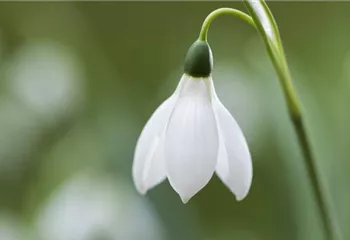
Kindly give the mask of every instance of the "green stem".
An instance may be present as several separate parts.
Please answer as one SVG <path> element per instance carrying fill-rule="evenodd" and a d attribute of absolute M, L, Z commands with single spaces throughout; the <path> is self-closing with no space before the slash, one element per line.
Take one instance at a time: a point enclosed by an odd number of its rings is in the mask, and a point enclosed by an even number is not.
<path fill-rule="evenodd" d="M 339 230 L 336 221 L 335 217 L 332 213 L 330 203 L 327 197 L 327 193 L 324 188 L 321 180 L 322 180 L 320 172 L 318 170 L 315 159 L 314 160 L 310 145 L 311 145 L 307 136 L 304 123 L 302 117 L 292 118 L 292 121 L 297 134 L 298 139 L 304 156 L 306 161 L 306 167 L 309 174 L 309 178 L 315 194 L 317 203 L 319 207 L 325 230 L 327 239 L 333 240 L 337 240 L 341 239 Z"/>
<path fill-rule="evenodd" d="M 339 231 L 335 216 L 332 210 L 331 202 L 326 191 L 324 183 L 322 181 L 322 177 L 311 149 L 311 145 L 305 128 L 302 111 L 300 106 L 300 102 L 292 83 L 291 75 L 289 70 L 277 25 L 270 10 L 264 1 L 244 0 L 244 2 L 252 17 L 257 26 L 258 31 L 263 38 L 267 51 L 279 78 L 287 104 L 289 115 L 291 119 L 298 138 L 299 144 L 303 153 L 308 174 L 314 193 L 317 204 L 319 208 L 327 239 L 334 240 L 342 239 Z"/>
<path fill-rule="evenodd" d="M 264 41 L 269 56 L 276 71 L 286 102 L 289 115 L 297 135 L 298 139 L 305 161 L 308 174 L 315 196 L 316 201 L 319 208 L 327 239 L 332 240 L 337 240 L 341 239 L 339 230 L 337 227 L 335 216 L 332 214 L 330 201 L 327 194 L 319 171 L 314 157 L 311 150 L 311 147 L 305 127 L 300 102 L 293 85 L 292 80 L 284 52 L 277 26 L 272 14 L 264 1 L 248 0 L 243 0 L 252 17 L 236 9 L 222 8 L 216 10 L 209 14 L 203 23 L 199 37 L 199 40 L 206 41 L 209 27 L 213 20 L 219 16 L 227 14 L 236 16 L 242 19 L 257 29 Z"/>
<path fill-rule="evenodd" d="M 219 16 L 224 15 L 233 15 L 240 18 L 248 23 L 254 27 L 255 27 L 255 24 L 253 20 L 250 16 L 245 13 L 235 9 L 229 8 L 220 8 L 216 10 L 215 10 L 208 15 L 202 25 L 201 32 L 200 30 L 199 40 L 203 41 L 207 41 L 207 36 L 208 30 L 213 20 Z"/>

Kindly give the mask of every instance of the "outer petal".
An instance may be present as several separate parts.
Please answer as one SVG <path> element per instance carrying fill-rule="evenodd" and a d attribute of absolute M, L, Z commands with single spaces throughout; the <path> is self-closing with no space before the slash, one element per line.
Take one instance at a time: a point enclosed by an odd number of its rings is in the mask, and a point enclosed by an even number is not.
<path fill-rule="evenodd" d="M 209 79 L 195 79 L 191 78 L 185 82 L 179 98 L 172 114 L 167 128 L 165 144 L 166 168 L 169 181 L 172 186 L 179 195 L 184 203 L 185 203 L 195 194 L 207 184 L 214 172 L 217 161 L 218 149 L 218 136 L 216 122 L 214 112 L 212 107 L 210 93 L 207 86 Z"/>
<path fill-rule="evenodd" d="M 247 144 L 243 134 L 240 128 L 230 113 L 223 105 L 217 97 L 213 86 L 213 105 L 217 121 L 218 121 L 219 141 L 220 144 L 218 158 L 218 162 L 216 170 L 217 174 L 227 187 L 235 194 L 238 201 L 243 199 L 248 194 L 252 180 L 252 165 L 251 158 Z"/>
<path fill-rule="evenodd" d="M 132 169 L 133 179 L 137 189 L 141 194 L 145 194 L 147 190 L 158 184 L 166 178 L 166 175 L 164 159 L 164 134 L 171 112 L 172 112 L 179 95 L 179 91 L 186 76 L 184 75 L 173 95 L 160 105 L 148 121 L 143 129 L 136 146 Z"/>

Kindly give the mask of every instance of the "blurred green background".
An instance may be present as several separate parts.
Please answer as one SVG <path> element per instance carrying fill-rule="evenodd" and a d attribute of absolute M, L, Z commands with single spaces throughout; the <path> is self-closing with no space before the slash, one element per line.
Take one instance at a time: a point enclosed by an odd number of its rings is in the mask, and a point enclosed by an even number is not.
<path fill-rule="evenodd" d="M 172 93 L 181 77 L 184 57 L 190 45 L 196 40 L 203 20 L 213 10 L 220 7 L 234 7 L 245 11 L 242 2 L 125 2 L 27 3 L 1 2 L 0 7 L 0 240 L 176 240 L 180 239 L 221 240 L 235 239 L 246 240 L 323 240 L 322 224 L 295 135 L 288 118 L 281 90 L 260 38 L 252 28 L 238 19 L 226 16 L 216 20 L 209 31 L 209 39 L 214 55 L 214 80 L 219 97 L 235 117 L 245 133 L 253 157 L 254 179 L 250 193 L 244 201 L 236 203 L 235 198 L 216 177 L 185 206 L 166 181 L 142 197 L 136 192 L 131 179 L 131 165 L 136 141 L 145 123 L 158 105 Z M 278 24 L 295 84 L 303 104 L 308 130 L 324 183 L 333 202 L 333 208 L 345 239 L 350 239 L 349 223 L 350 219 L 350 149 L 348 145 L 350 138 L 349 86 L 350 82 L 350 2 L 268 2 Z"/>

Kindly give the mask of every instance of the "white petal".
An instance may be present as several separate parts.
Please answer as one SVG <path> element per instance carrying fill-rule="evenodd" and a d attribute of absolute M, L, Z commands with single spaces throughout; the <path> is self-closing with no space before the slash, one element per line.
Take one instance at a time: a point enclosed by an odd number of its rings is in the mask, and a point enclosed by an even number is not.
<path fill-rule="evenodd" d="M 143 129 L 136 146 L 132 170 L 133 179 L 137 189 L 141 194 L 145 194 L 147 190 L 162 182 L 166 177 L 164 158 L 164 134 L 171 112 L 172 112 L 179 95 L 183 80 L 187 77 L 184 75 L 181 79 L 179 84 L 173 95 L 160 105 L 148 121 Z"/>
<path fill-rule="evenodd" d="M 251 158 L 247 144 L 247 143 L 240 128 L 230 113 L 223 105 L 217 97 L 213 88 L 214 93 L 213 104 L 215 113 L 219 127 L 219 147 L 218 162 L 216 170 L 217 174 L 224 183 L 236 196 L 236 200 L 241 200 L 248 194 L 252 180 L 252 165 Z"/>
<path fill-rule="evenodd" d="M 183 202 L 185 203 L 209 182 L 214 172 L 217 161 L 218 149 L 218 135 L 215 117 L 211 102 L 210 92 L 207 86 L 209 79 L 203 79 L 193 78 L 185 81 L 178 100 L 169 121 L 166 134 L 165 147 L 165 153 L 166 159 L 165 163 L 168 178 L 171 185 L 180 196 Z"/>

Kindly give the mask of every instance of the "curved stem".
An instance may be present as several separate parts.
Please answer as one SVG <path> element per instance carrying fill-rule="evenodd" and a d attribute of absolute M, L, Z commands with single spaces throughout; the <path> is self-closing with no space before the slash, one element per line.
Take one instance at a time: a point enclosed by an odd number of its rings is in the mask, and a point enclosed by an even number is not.
<path fill-rule="evenodd" d="M 233 15 L 240 18 L 248 23 L 254 27 L 256 27 L 256 26 L 253 20 L 250 16 L 243 12 L 235 9 L 229 8 L 218 8 L 220 9 L 215 10 L 208 15 L 204 21 L 202 25 L 201 32 L 200 30 L 199 40 L 206 41 L 207 41 L 207 33 L 210 26 L 213 20 L 219 16 L 228 14 L 229 15 Z"/>
<path fill-rule="evenodd" d="M 308 174 L 320 212 L 327 238 L 330 240 L 336 240 L 341 239 L 340 232 L 336 223 L 336 219 L 331 209 L 330 199 L 322 182 L 322 178 L 317 166 L 317 164 L 312 152 L 307 132 L 305 128 L 300 102 L 293 85 L 291 76 L 286 59 L 277 26 L 272 14 L 266 4 L 263 0 L 258 1 L 254 0 L 243 0 L 252 17 L 238 10 L 229 8 L 221 8 L 216 10 L 209 14 L 203 23 L 199 37 L 199 40 L 206 41 L 209 27 L 213 20 L 219 16 L 226 14 L 234 15 L 242 19 L 257 29 L 264 41 L 268 53 L 279 79 L 286 102 L 289 115 L 297 135 L 299 144 L 301 148 L 305 161 Z"/>

